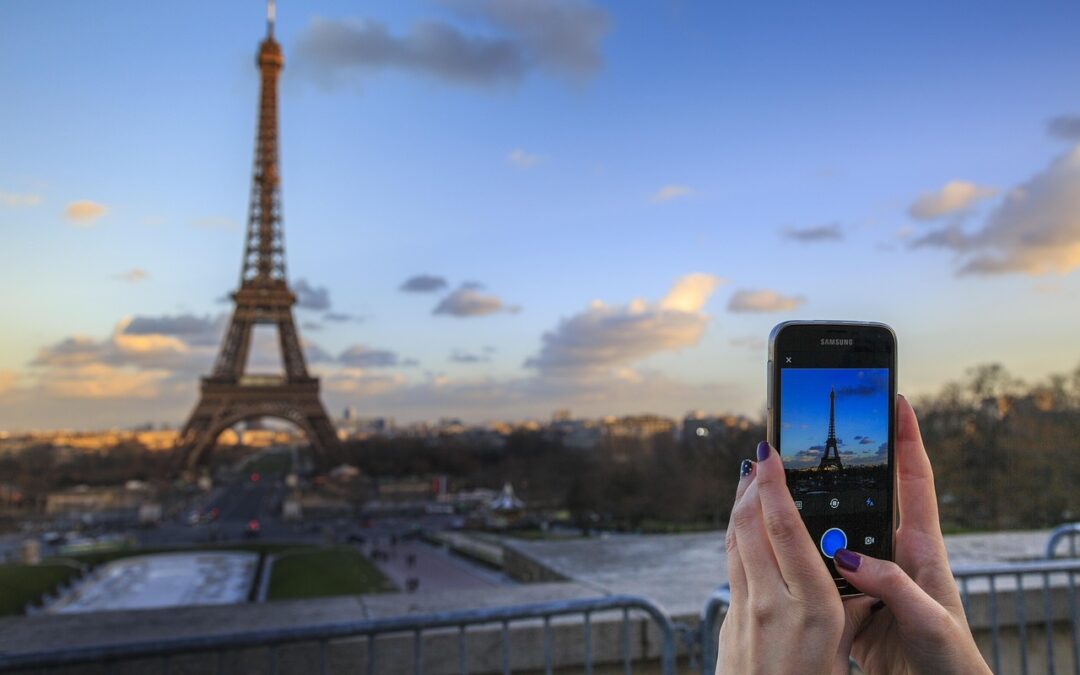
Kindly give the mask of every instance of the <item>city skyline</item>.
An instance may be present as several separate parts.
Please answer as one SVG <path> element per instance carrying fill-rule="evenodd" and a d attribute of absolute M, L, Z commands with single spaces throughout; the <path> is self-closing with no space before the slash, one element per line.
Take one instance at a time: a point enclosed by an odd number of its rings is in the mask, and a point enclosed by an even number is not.
<path fill-rule="evenodd" d="M 693 409 L 758 414 L 764 402 L 764 340 L 772 324 L 792 317 L 885 320 L 899 333 L 901 391 L 927 393 L 977 364 L 998 360 L 1030 380 L 1080 364 L 1071 336 L 1080 325 L 1064 308 L 1080 291 L 1080 142 L 1079 46 L 1069 31 L 1080 10 L 1064 3 L 1028 8 L 981 4 L 936 9 L 925 26 L 930 7 L 818 9 L 776 6 L 766 22 L 741 10 L 681 2 L 655 7 L 563 0 L 539 8 L 514 0 L 441 0 L 353 8 L 345 2 L 279 3 L 277 31 L 287 59 L 282 79 L 282 183 L 289 280 L 301 299 L 298 317 L 312 371 L 321 377 L 328 407 L 409 421 L 453 416 L 468 420 L 543 418 L 566 406 L 583 416 L 652 412 L 678 417 Z M 196 403 L 198 381 L 216 355 L 241 263 L 258 79 L 252 60 L 264 29 L 262 1 L 226 5 L 192 2 L 183 10 L 127 4 L 0 7 L 0 84 L 14 103 L 0 112 L 7 147 L 0 168 L 0 229 L 5 237 L 6 329 L 0 340 L 0 429 L 127 426 L 149 420 L 178 424 Z M 923 31 L 917 54 L 899 40 L 895 24 Z M 1004 34 L 1017 49 L 1004 62 L 999 47 Z"/>

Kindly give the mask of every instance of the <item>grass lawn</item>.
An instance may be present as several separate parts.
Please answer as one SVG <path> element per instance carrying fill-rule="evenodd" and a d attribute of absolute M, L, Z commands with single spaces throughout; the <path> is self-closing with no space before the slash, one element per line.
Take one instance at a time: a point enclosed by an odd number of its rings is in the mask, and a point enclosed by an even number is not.
<path fill-rule="evenodd" d="M 20 614 L 25 605 L 39 598 L 78 573 L 78 569 L 74 565 L 60 564 L 43 564 L 39 565 L 0 565 L 0 616 Z"/>
<path fill-rule="evenodd" d="M 377 568 L 353 548 L 342 547 L 329 549 L 298 550 L 284 555 L 275 561 L 272 568 L 267 598 L 273 600 L 305 598 L 392 591 L 396 590 Z"/>

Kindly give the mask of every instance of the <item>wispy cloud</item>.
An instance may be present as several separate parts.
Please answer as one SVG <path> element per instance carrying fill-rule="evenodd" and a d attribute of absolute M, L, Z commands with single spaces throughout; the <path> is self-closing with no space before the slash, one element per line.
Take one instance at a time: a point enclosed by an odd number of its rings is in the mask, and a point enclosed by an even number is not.
<path fill-rule="evenodd" d="M 208 216 L 193 220 L 191 223 L 193 227 L 204 229 L 218 229 L 235 230 L 240 228 L 240 223 L 234 219 L 221 216 Z"/>
<path fill-rule="evenodd" d="M 533 167 L 540 161 L 541 157 L 535 154 L 530 154 L 519 148 L 511 151 L 507 157 L 508 161 L 519 168 L 526 169 Z"/>
<path fill-rule="evenodd" d="M 331 306 L 329 290 L 324 286 L 315 286 L 311 284 L 304 278 L 299 278 L 292 284 L 292 288 L 297 298 L 297 307 L 301 309 L 320 311 L 324 311 L 329 310 Z"/>
<path fill-rule="evenodd" d="M 71 202 L 65 209 L 64 215 L 69 221 L 79 226 L 89 227 L 95 225 L 98 220 L 107 213 L 108 209 L 105 205 L 87 200 Z"/>
<path fill-rule="evenodd" d="M 406 279 L 399 287 L 399 291 L 414 293 L 427 293 L 439 291 L 447 287 L 448 283 L 444 277 L 427 274 L 419 274 Z"/>
<path fill-rule="evenodd" d="M 8 207 L 33 207 L 41 204 L 42 200 L 41 195 L 34 193 L 15 193 L 0 191 L 0 205 Z"/>
<path fill-rule="evenodd" d="M 809 243 L 829 241 L 840 241 L 844 239 L 844 233 L 842 228 L 839 223 L 827 223 L 821 225 L 802 228 L 787 227 L 781 232 L 784 238 L 803 243 Z"/>
<path fill-rule="evenodd" d="M 361 344 L 355 344 L 344 350 L 338 358 L 339 362 L 351 367 L 366 368 L 408 367 L 417 365 L 417 361 L 413 359 L 403 359 L 394 351 L 369 347 Z"/>
<path fill-rule="evenodd" d="M 462 20 L 486 25 L 470 31 L 439 18 L 416 22 L 406 34 L 394 34 L 384 23 L 371 19 L 312 19 L 300 37 L 297 51 L 300 70 L 324 84 L 334 84 L 347 74 L 363 75 L 386 70 L 418 74 L 455 84 L 494 86 L 519 83 L 533 69 L 580 81 L 596 72 L 603 65 L 598 45 L 610 26 L 607 11 L 583 0 L 552 0 L 537 3 L 530 0 L 441 0 Z"/>
<path fill-rule="evenodd" d="M 744 289 L 734 292 L 729 300 L 727 307 L 729 311 L 739 313 L 767 313 L 791 311 L 802 305 L 805 301 L 804 296 L 785 296 L 774 290 L 767 289 L 751 290 Z"/>
<path fill-rule="evenodd" d="M 1047 123 L 1047 133 L 1053 137 L 1069 141 L 1080 141 L 1080 115 L 1062 115 L 1051 119 Z"/>
<path fill-rule="evenodd" d="M 466 283 L 441 300 L 432 313 L 438 315 L 446 315 L 461 318 L 479 317 L 499 313 L 516 313 L 520 311 L 520 306 L 508 305 L 496 295 L 480 293 L 479 284 L 471 283 Z"/>
<path fill-rule="evenodd" d="M 146 280 L 149 276 L 148 272 L 138 267 L 134 267 L 126 271 L 115 276 L 116 279 L 130 283 L 138 283 Z"/>
<path fill-rule="evenodd" d="M 947 183 L 940 189 L 924 193 L 917 198 L 909 207 L 908 212 L 911 217 L 921 221 L 933 220 L 963 211 L 979 201 L 994 196 L 999 192 L 995 187 L 981 186 L 969 181 L 954 180 Z"/>
<path fill-rule="evenodd" d="M 669 184 L 663 186 L 651 195 L 650 200 L 654 203 L 661 203 L 687 197 L 693 194 L 693 189 L 687 185 Z"/>

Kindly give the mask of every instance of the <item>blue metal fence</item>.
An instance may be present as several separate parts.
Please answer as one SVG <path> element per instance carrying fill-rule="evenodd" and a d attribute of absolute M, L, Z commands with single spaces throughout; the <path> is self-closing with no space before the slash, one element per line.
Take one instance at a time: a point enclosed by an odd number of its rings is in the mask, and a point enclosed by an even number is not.
<path fill-rule="evenodd" d="M 468 610 L 263 630 L 239 630 L 232 633 L 146 642 L 128 642 L 84 648 L 59 648 L 45 652 L 0 654 L 0 671 L 50 668 L 82 664 L 102 664 L 106 668 L 137 659 L 158 659 L 162 673 L 168 673 L 177 657 L 197 653 L 215 655 L 213 673 L 223 674 L 223 653 L 252 648 L 268 648 L 265 672 L 276 675 L 279 671 L 279 651 L 283 646 L 304 643 L 316 643 L 319 655 L 316 672 L 325 675 L 328 671 L 327 649 L 332 641 L 348 638 L 366 638 L 367 662 L 356 671 L 374 675 L 389 672 L 380 662 L 378 637 L 393 635 L 412 636 L 412 671 L 418 675 L 423 672 L 425 635 L 434 631 L 456 630 L 458 672 L 462 675 L 470 672 L 468 642 L 470 628 L 493 627 L 500 629 L 502 673 L 511 674 L 510 625 L 517 622 L 542 621 L 543 671 L 551 675 L 555 666 L 552 620 L 561 617 L 581 617 L 583 651 L 580 658 L 586 674 L 591 675 L 595 660 L 592 638 L 595 616 L 604 613 L 621 615 L 619 658 L 626 674 L 631 674 L 635 659 L 631 633 L 632 616 L 643 616 L 655 626 L 659 635 L 658 655 L 645 655 L 651 661 L 658 657 L 662 675 L 676 675 L 676 628 L 667 613 L 650 600 L 637 596 L 617 595 L 603 597 L 494 608 Z"/>

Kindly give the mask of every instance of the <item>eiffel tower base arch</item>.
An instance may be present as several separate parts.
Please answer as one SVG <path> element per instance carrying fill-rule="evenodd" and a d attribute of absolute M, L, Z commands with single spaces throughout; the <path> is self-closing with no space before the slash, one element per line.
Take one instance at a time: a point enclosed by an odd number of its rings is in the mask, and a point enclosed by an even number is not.
<path fill-rule="evenodd" d="M 339 440 L 319 397 L 319 383 L 317 379 L 262 384 L 223 382 L 204 377 L 202 384 L 201 398 L 181 433 L 177 461 L 178 471 L 191 471 L 206 461 L 219 435 L 225 430 L 242 421 L 266 417 L 280 419 L 294 424 L 304 432 L 311 444 L 314 462 L 317 467 L 326 468 L 339 444 Z"/>

